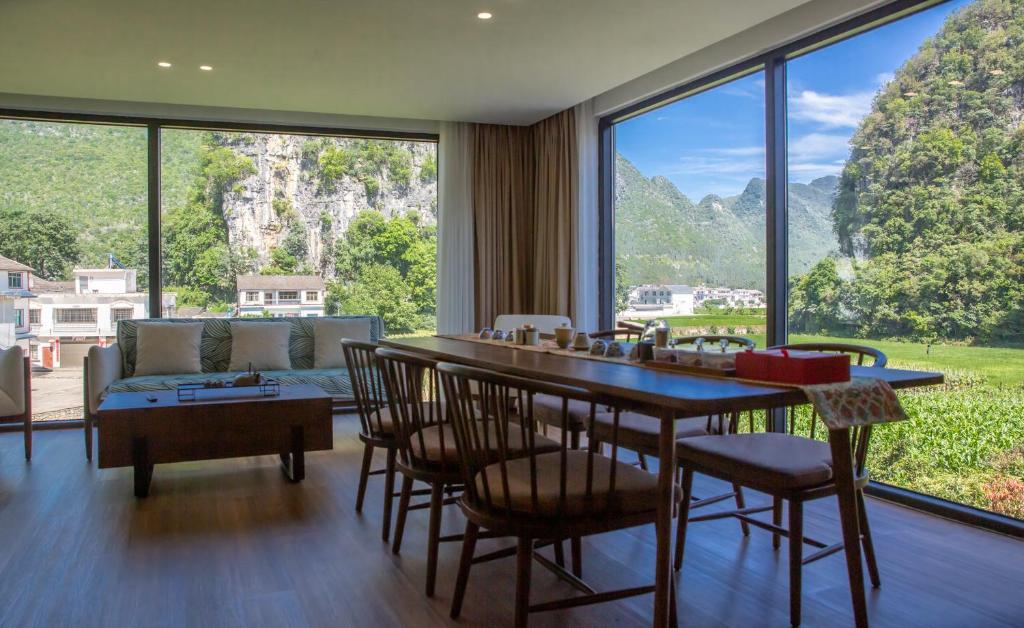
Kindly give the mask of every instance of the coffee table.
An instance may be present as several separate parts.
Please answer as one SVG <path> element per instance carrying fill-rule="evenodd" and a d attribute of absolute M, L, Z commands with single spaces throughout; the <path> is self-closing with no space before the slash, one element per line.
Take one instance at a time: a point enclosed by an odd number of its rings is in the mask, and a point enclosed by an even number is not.
<path fill-rule="evenodd" d="M 329 395 L 315 385 L 280 386 L 280 393 L 275 396 L 260 396 L 258 389 L 223 389 L 199 391 L 196 401 L 179 401 L 176 390 L 110 393 L 98 407 L 98 468 L 134 466 L 134 489 L 136 497 L 147 497 L 155 464 L 274 454 L 280 455 L 284 472 L 291 482 L 299 482 L 305 477 L 304 452 L 333 449 L 332 401 Z"/>

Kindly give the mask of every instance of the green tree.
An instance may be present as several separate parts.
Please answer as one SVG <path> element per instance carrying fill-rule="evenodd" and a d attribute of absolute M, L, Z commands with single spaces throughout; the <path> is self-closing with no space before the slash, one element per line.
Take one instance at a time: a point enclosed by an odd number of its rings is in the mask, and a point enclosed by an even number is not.
<path fill-rule="evenodd" d="M 75 228 L 66 216 L 55 211 L 41 210 L 28 211 L 15 208 L 0 209 L 0 254 L 32 267 L 36 274 L 42 278 L 52 280 L 69 278 L 71 269 L 78 261 L 81 255 Z"/>
<path fill-rule="evenodd" d="M 370 314 L 380 316 L 388 333 L 405 333 L 414 331 L 421 322 L 412 299 L 412 294 L 407 284 L 397 269 L 389 266 L 374 264 L 363 269 L 358 281 L 345 285 L 339 282 L 332 282 L 328 288 L 329 298 L 328 303 L 332 310 L 344 314 Z"/>

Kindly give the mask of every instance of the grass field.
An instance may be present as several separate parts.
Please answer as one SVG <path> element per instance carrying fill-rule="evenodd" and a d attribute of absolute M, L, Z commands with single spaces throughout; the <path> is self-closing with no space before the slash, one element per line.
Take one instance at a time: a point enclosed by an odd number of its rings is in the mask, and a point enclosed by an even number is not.
<path fill-rule="evenodd" d="M 942 371 L 946 376 L 945 386 L 899 393 L 910 420 L 881 426 L 873 432 L 870 466 L 875 479 L 902 487 L 1024 519 L 1024 348 L 994 348 L 949 344 L 937 344 L 793 334 L 790 342 L 840 342 L 869 345 L 886 353 L 891 367 Z M 679 332 L 701 328 L 705 334 L 734 332 L 752 338 L 760 348 L 766 345 L 764 316 L 725 314 L 668 318 L 669 324 Z M 804 407 L 798 414 L 797 433 L 809 432 L 810 410 Z M 819 428 L 817 438 L 825 437 Z"/>

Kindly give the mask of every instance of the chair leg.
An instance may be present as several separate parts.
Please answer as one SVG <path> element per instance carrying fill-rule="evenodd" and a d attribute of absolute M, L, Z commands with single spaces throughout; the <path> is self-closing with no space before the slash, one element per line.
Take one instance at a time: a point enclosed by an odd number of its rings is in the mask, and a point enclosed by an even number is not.
<path fill-rule="evenodd" d="M 798 626 L 801 622 L 801 600 L 803 532 L 803 505 L 801 501 L 789 500 L 789 536 L 788 540 L 789 556 L 790 602 L 791 625 Z"/>
<path fill-rule="evenodd" d="M 670 575 L 671 581 L 670 593 L 669 622 L 669 626 L 673 628 L 678 628 L 678 622 L 677 597 L 678 593 L 676 585 L 676 574 L 674 570 Z"/>
<path fill-rule="evenodd" d="M 519 536 L 517 545 L 516 576 L 516 592 L 514 625 L 518 628 L 525 628 L 527 624 L 527 618 L 529 610 L 531 570 L 532 563 L 533 543 L 531 539 Z"/>
<path fill-rule="evenodd" d="M 581 537 L 572 537 L 570 541 L 571 547 L 571 557 L 572 565 L 571 572 L 578 578 L 582 578 L 582 554 Z"/>
<path fill-rule="evenodd" d="M 580 449 L 580 431 L 576 430 L 571 430 L 570 437 L 570 444 L 572 449 L 576 450 Z"/>
<path fill-rule="evenodd" d="M 31 461 L 32 453 L 32 425 L 31 414 L 29 411 L 26 415 L 24 423 L 24 441 L 25 457 L 27 461 Z"/>
<path fill-rule="evenodd" d="M 459 568 L 455 584 L 450 615 L 451 619 L 457 619 L 460 614 L 474 554 L 479 528 L 477 524 L 467 521 L 463 542 Z"/>
<path fill-rule="evenodd" d="M 681 570 L 683 563 L 686 532 L 688 517 L 692 495 L 692 487 L 694 472 L 691 467 L 685 467 L 683 472 L 682 487 L 682 499 L 680 506 L 677 524 L 677 533 L 675 553 L 674 569 L 677 571 Z"/>
<path fill-rule="evenodd" d="M 733 483 L 732 485 L 734 493 L 735 502 L 737 509 L 741 509 L 745 508 L 745 500 L 743 492 L 743 487 L 737 483 Z M 745 536 L 749 536 L 750 532 L 749 525 L 745 520 L 739 519 L 742 533 Z"/>
<path fill-rule="evenodd" d="M 782 499 L 778 497 L 774 497 L 773 502 L 772 521 L 775 526 L 781 526 L 782 520 L 782 505 L 783 507 Z M 773 533 L 772 543 L 773 549 L 779 549 L 781 544 L 781 535 L 777 533 Z"/>
<path fill-rule="evenodd" d="M 560 567 L 565 568 L 565 554 L 564 552 L 563 539 L 555 540 L 554 547 L 555 563 Z"/>
<path fill-rule="evenodd" d="M 362 511 L 364 500 L 370 469 L 374 447 L 370 443 L 365 443 L 363 458 L 357 493 L 355 511 L 358 513 Z"/>
<path fill-rule="evenodd" d="M 87 408 L 84 413 L 85 414 L 84 419 L 85 445 L 87 461 L 91 462 L 93 458 L 93 424 L 92 417 Z"/>
<path fill-rule="evenodd" d="M 385 475 L 384 500 L 382 531 L 382 538 L 384 542 L 389 542 L 392 507 L 394 492 L 394 485 L 396 454 L 396 448 L 388 448 Z"/>
<path fill-rule="evenodd" d="M 403 476 L 403 480 L 396 523 L 393 538 L 392 550 L 394 554 L 399 554 L 401 547 L 411 494 L 413 486 L 413 479 L 407 476 Z"/>
<path fill-rule="evenodd" d="M 426 593 L 427 597 L 433 597 L 435 589 L 442 509 L 443 505 L 443 484 L 437 482 L 431 486 L 431 494 L 428 539 Z"/>
<path fill-rule="evenodd" d="M 862 543 L 870 579 L 872 586 L 876 588 L 880 586 L 880 578 L 876 561 L 865 504 L 865 498 L 862 490 L 857 490 L 858 506 L 858 513 Z"/>

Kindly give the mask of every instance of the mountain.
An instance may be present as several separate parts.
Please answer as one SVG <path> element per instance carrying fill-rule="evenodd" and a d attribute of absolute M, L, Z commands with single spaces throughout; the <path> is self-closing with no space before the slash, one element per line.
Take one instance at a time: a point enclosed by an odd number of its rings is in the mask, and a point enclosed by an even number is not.
<path fill-rule="evenodd" d="M 241 177 L 224 190 L 220 209 L 231 249 L 253 253 L 257 269 L 267 266 L 271 253 L 294 231 L 294 239 L 303 240 L 308 262 L 319 260 L 326 241 L 339 239 L 360 209 L 378 209 L 388 218 L 413 209 L 419 211 L 421 224 L 435 224 L 436 205 L 436 145 L 422 142 L 397 142 L 252 133 L 225 133 L 166 129 L 162 131 L 162 204 L 165 219 L 179 209 L 191 213 L 195 186 L 209 184 L 226 163 L 241 164 Z M 145 283 L 147 206 L 146 130 L 138 127 L 0 120 L 0 210 L 47 210 L 65 214 L 78 232 L 79 266 L 105 266 L 109 252 L 143 272 L 140 278 Z M 206 182 L 204 168 L 213 172 Z"/>
<path fill-rule="evenodd" d="M 704 283 L 765 289 L 765 180 L 753 177 L 739 194 L 727 197 L 708 195 L 695 204 L 665 177 L 647 178 L 624 156 L 618 154 L 616 164 L 616 255 L 629 285 L 645 283 Z M 821 258 L 837 251 L 838 245 L 831 223 L 832 200 L 838 179 L 832 176 L 817 179 L 808 184 L 792 183 L 789 187 L 790 222 L 790 274 L 803 274 Z"/>
<path fill-rule="evenodd" d="M 1023 343 L 1024 335 L 1024 87 L 1024 0 L 976 0 L 950 15 L 938 33 L 928 39 L 876 94 L 870 112 L 862 119 L 851 140 L 852 149 L 841 176 L 833 214 L 834 224 L 843 253 L 860 258 L 853 281 L 842 289 L 849 294 L 843 307 L 856 320 L 861 334 Z"/>

